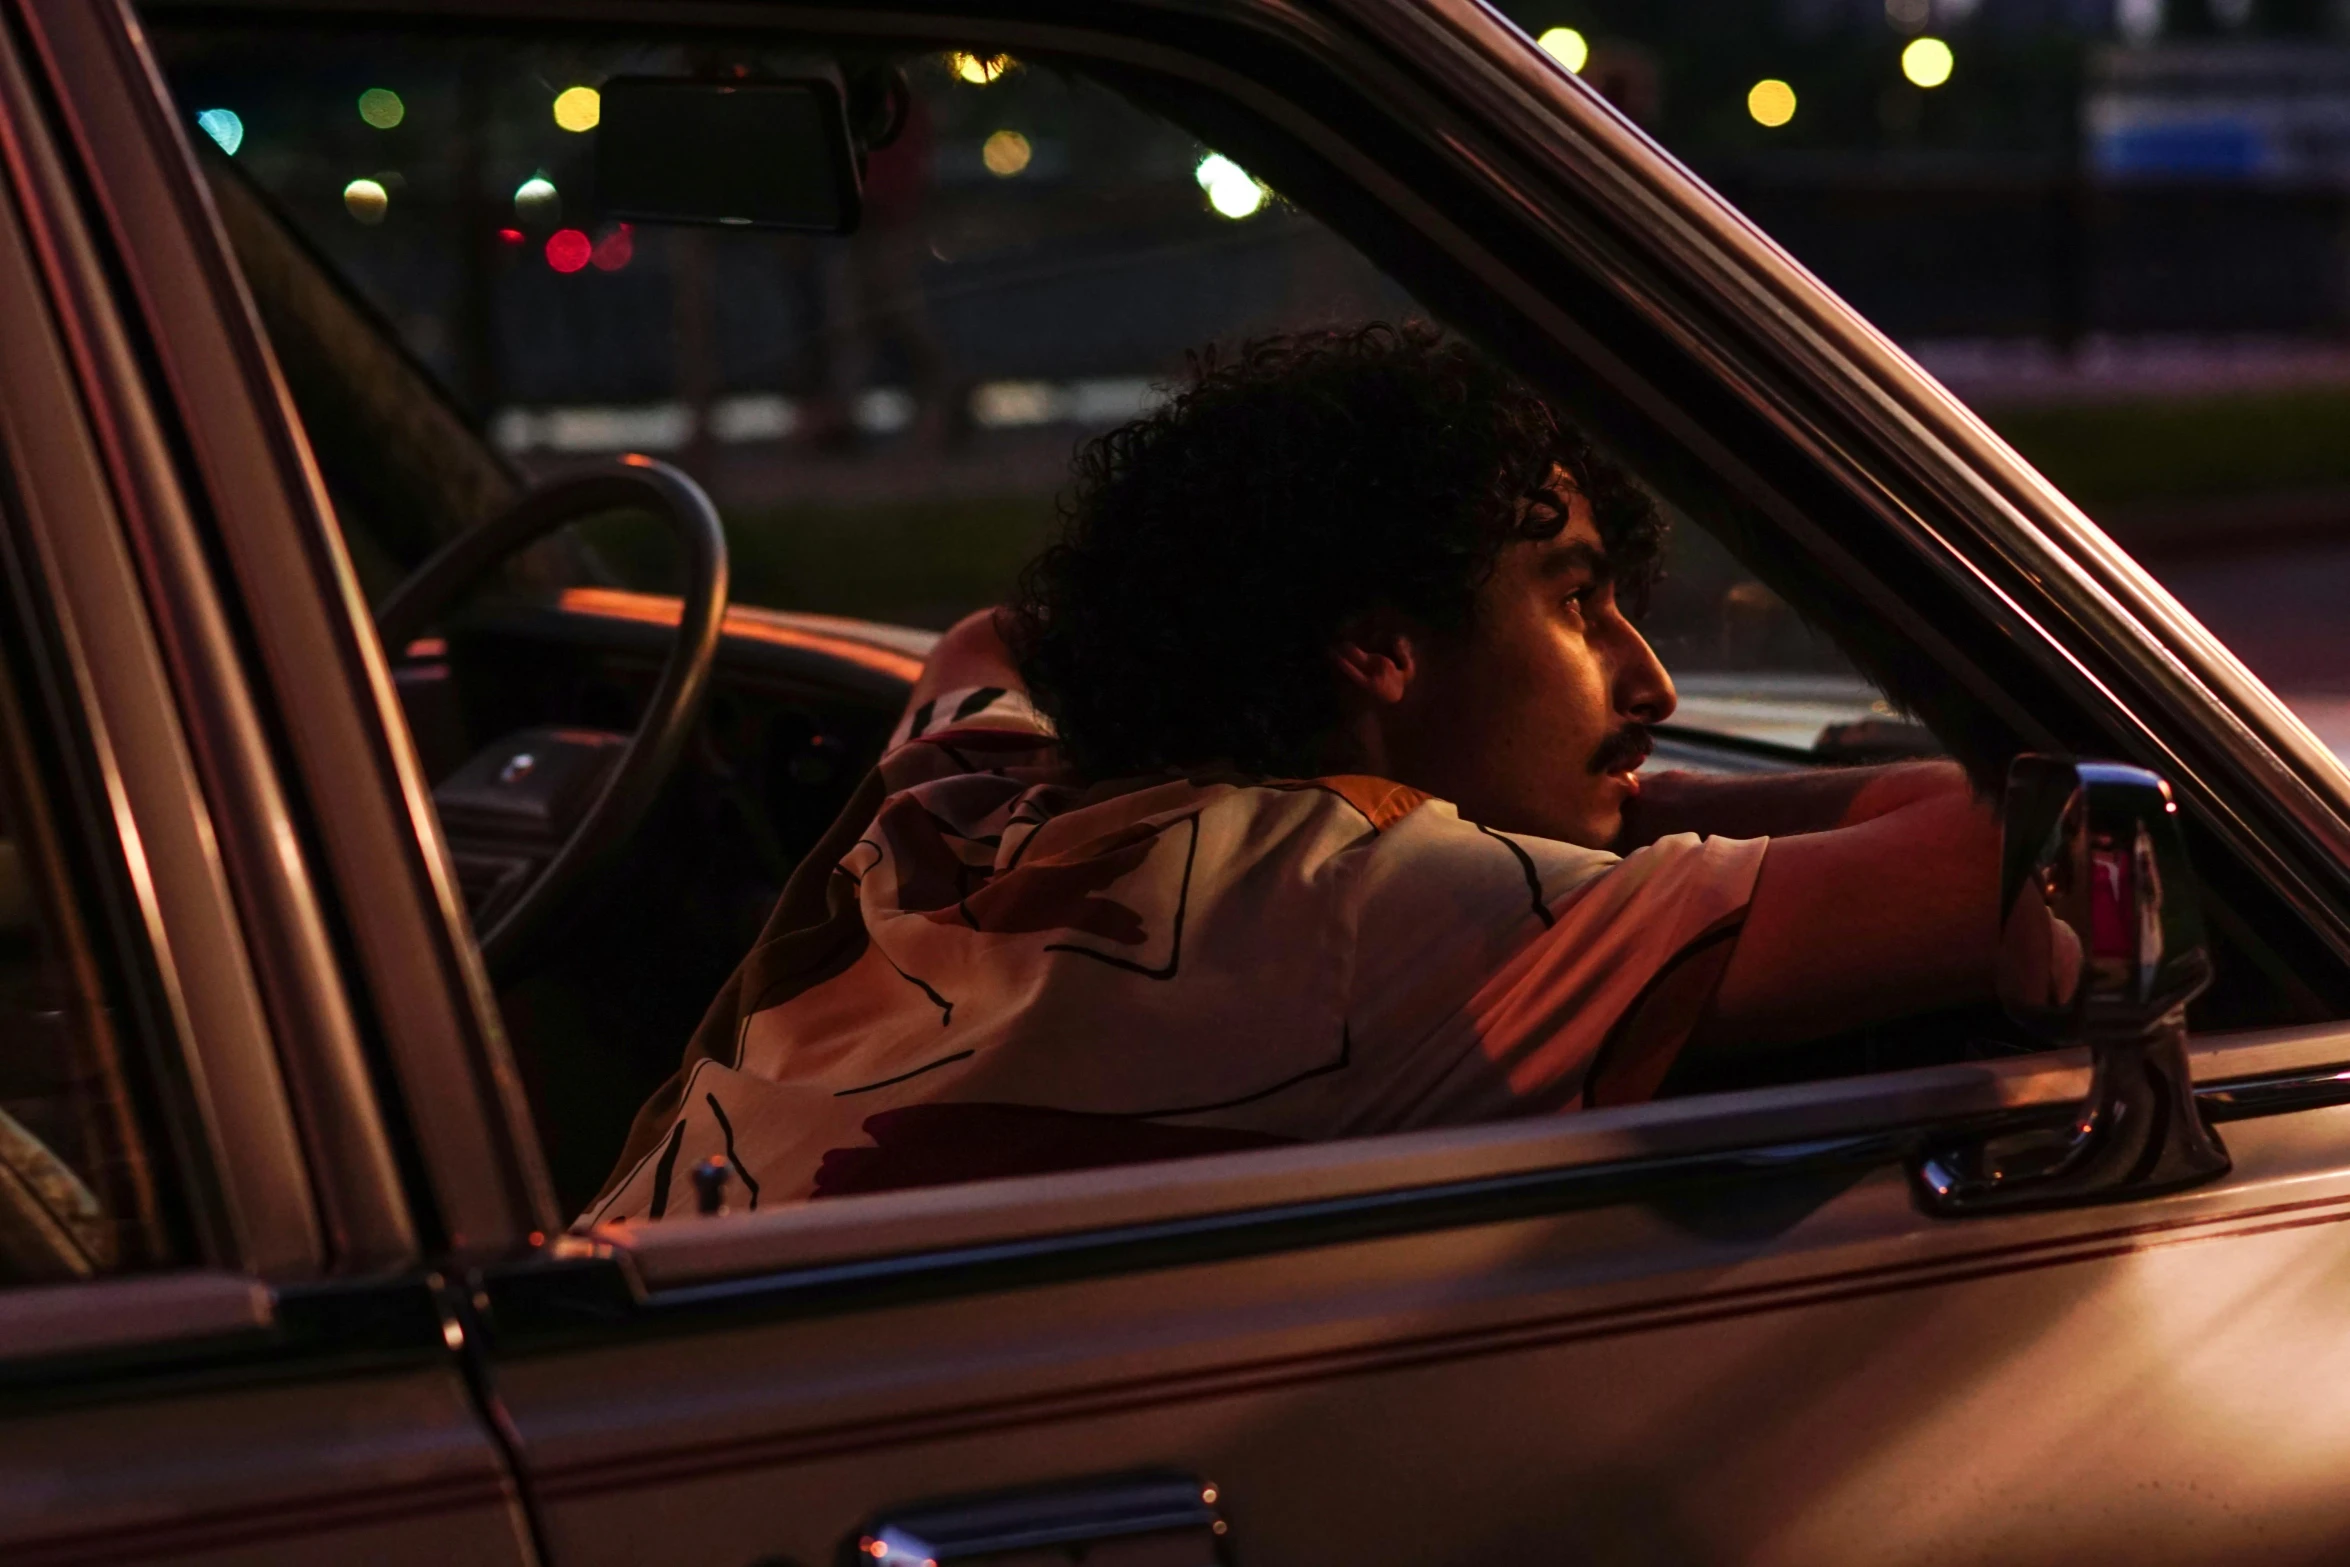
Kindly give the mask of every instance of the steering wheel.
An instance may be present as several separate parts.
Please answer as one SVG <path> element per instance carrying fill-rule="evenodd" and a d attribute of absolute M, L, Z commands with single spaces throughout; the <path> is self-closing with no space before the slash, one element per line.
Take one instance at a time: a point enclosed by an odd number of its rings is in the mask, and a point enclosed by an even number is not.
<path fill-rule="evenodd" d="M 79 1279 L 110 1271 L 118 1261 L 114 1232 L 96 1195 L 55 1153 L 12 1117 L 0 1110 L 0 1284 L 32 1283 Z"/>
<path fill-rule="evenodd" d="M 672 531 L 688 557 L 688 584 L 677 634 L 643 717 L 626 740 L 592 731 L 535 729 L 485 750 L 436 790 L 447 825 L 451 802 L 442 793 L 461 776 L 474 775 L 473 796 L 498 808 L 510 796 L 522 820 L 545 828 L 547 840 L 515 849 L 511 874 L 477 905 L 478 942 L 493 977 L 511 978 L 551 919 L 612 866 L 672 775 L 701 710 L 721 636 L 728 591 L 728 553 L 719 519 L 706 493 L 685 472 L 633 454 L 609 468 L 558 479 L 533 488 L 500 515 L 464 533 L 430 557 L 382 603 L 375 618 L 383 644 L 396 656 L 466 589 L 515 553 L 577 520 L 621 509 L 649 511 Z"/>

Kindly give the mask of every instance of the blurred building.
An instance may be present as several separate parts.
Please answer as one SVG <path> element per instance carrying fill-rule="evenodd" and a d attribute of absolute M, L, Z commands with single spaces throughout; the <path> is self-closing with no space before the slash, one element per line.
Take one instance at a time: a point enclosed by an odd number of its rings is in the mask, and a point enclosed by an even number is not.
<path fill-rule="evenodd" d="M 2103 181 L 2178 180 L 2233 182 L 2270 188 L 2350 189 L 2350 46 L 2301 40 L 2204 42 L 2098 48 L 2092 58 L 2084 110 L 2087 161 Z"/>

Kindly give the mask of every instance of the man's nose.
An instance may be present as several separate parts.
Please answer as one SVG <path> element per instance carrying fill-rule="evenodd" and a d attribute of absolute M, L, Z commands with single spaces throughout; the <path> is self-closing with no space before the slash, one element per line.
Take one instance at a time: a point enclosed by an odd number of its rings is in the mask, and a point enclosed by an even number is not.
<path fill-rule="evenodd" d="M 1655 724 L 1667 721 L 1677 708 L 1677 692 L 1670 675 L 1640 632 L 1628 621 L 1622 621 L 1613 695 L 1618 711 L 1643 724 Z"/>

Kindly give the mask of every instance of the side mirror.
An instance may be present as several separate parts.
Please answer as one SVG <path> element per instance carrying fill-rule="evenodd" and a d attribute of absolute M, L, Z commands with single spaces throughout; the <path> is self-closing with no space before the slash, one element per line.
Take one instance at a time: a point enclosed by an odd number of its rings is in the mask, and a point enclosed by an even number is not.
<path fill-rule="evenodd" d="M 2185 1005 L 2211 983 L 2211 959 L 2174 799 L 2165 780 L 2139 768 L 2025 754 L 2011 765 L 2002 807 L 2001 935 L 1996 978 L 2000 1000 L 2015 1020 L 2056 1045 L 2088 1043 L 2094 1056 L 2090 1096 L 2070 1125 L 2052 1132 L 1992 1135 L 1929 1150 L 1915 1166 L 1920 1198 L 1931 1211 L 1956 1215 L 2144 1196 L 2214 1178 L 2231 1168 L 2228 1155 L 2195 1103 L 2185 1052 Z"/>
<path fill-rule="evenodd" d="M 2160 777 L 2137 768 L 2026 755 L 2011 764 L 2002 811 L 2002 933 L 1997 975 L 1999 998 L 2012 1017 L 2043 1037 L 2067 1043 L 2145 1034 L 2209 985 L 2212 971 L 2197 898 L 2169 788 Z"/>

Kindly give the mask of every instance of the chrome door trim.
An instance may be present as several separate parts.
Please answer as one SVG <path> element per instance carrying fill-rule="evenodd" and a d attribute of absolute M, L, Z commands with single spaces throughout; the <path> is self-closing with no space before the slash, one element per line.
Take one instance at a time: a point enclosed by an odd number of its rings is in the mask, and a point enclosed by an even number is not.
<path fill-rule="evenodd" d="M 1277 1205 L 1355 1203 L 1467 1183 L 1553 1181 L 1570 1172 L 1626 1171 L 1673 1161 L 1729 1159 L 1742 1170 L 1758 1151 L 1812 1149 L 1836 1160 L 1892 1158 L 1899 1149 L 1876 1143 L 1905 1129 L 2070 1112 L 2089 1088 L 2087 1053 L 2076 1050 L 2003 1061 L 1944 1066 L 1542 1117 L 1124 1167 L 827 1200 L 727 1216 L 719 1223 L 685 1219 L 599 1225 L 578 1239 L 626 1254 L 648 1288 L 665 1289 L 789 1268 L 820 1268 L 859 1259 L 1032 1242 L 1041 1237 L 1157 1223 L 1202 1223 Z"/>
<path fill-rule="evenodd" d="M 234 976 L 264 1052 L 275 1035 L 274 1068 L 267 1082 L 218 1092 L 263 1095 L 298 1139 L 300 1180 L 280 1171 L 247 1183 L 258 1213 L 273 1200 L 317 1205 L 299 1272 L 325 1267 L 371 1272 L 414 1257 L 418 1245 L 353 1019 L 336 977 L 335 956 L 224 611 L 174 471 L 169 445 L 58 148 L 42 130 L 23 124 L 27 212 L 37 211 L 49 293 L 72 348 L 80 402 L 93 411 L 113 510 L 130 534 L 187 737 L 193 773 L 175 786 L 203 816 L 210 874 L 226 876 L 226 892 L 199 926 L 183 919 L 181 944 L 219 943 L 216 955 L 191 946 L 192 970 L 227 986 Z M 275 1144 L 255 1127 L 232 1133 L 224 1124 L 224 1154 L 249 1159 Z M 11 46 L 11 103 L 38 101 Z M 297 1124 L 280 1103 L 290 1088 L 304 1112 Z M 214 1113 L 245 1115 L 243 1108 L 224 1103 Z"/>
<path fill-rule="evenodd" d="M 188 1270 L 0 1291 L 0 1416 L 27 1406 L 113 1401 L 166 1390 L 199 1374 L 215 1385 L 323 1377 L 396 1365 L 464 1371 L 469 1342 L 445 1275 L 419 1272 L 270 1284 L 226 1270 Z"/>
<path fill-rule="evenodd" d="M 172 1128 L 195 1144 L 182 1153 L 199 1223 L 218 1232 L 198 1239 L 221 1264 L 296 1276 L 320 1268 L 325 1254 L 311 1186 L 209 811 L 117 509 L 149 498 L 117 489 L 136 407 L 115 410 L 113 465 L 85 422 L 84 394 L 100 360 L 122 348 L 87 298 L 54 297 L 60 274 L 90 263 L 69 211 L 59 213 L 55 168 L 40 128 L 22 112 L 33 102 L 11 40 L 0 36 L 0 146 L 10 192 L 0 203 L 0 338 L 10 349 L 0 368 L 0 429 L 25 515 L 17 520 L 38 562 L 97 769 L 167 1012 L 185 1062 L 184 1100 L 194 1124 Z M 43 300 L 54 302 L 73 335 L 64 341 Z M 221 1189 L 217 1205 L 201 1199 L 210 1181 Z"/>
<path fill-rule="evenodd" d="M 205 521 L 230 565 L 230 580 L 218 584 L 260 655 L 247 677 L 284 739 L 292 820 L 315 833 L 323 866 L 319 892 L 349 942 L 366 1016 L 380 1034 L 446 1239 L 460 1253 L 493 1253 L 529 1244 L 557 1223 L 552 1190 L 424 780 L 365 604 L 290 399 L 164 87 L 125 0 L 16 0 L 41 50 L 122 270 L 144 310 L 143 329 L 175 405 Z"/>
<path fill-rule="evenodd" d="M 1923 1129 L 2032 1123 L 2069 1116 L 2090 1086 L 2087 1052 L 2070 1050 L 1998 1061 L 1942 1066 L 1488 1124 L 1066 1174 L 1035 1176 L 808 1203 L 706 1223 L 693 1219 L 601 1225 L 559 1246 L 573 1266 L 598 1255 L 619 1256 L 643 1290 L 659 1292 L 790 1272 L 812 1286 L 833 1269 L 892 1261 L 890 1271 L 919 1270 L 924 1255 L 983 1260 L 1076 1234 L 1103 1238 L 1167 1224 L 1215 1231 L 1280 1208 L 1294 1221 L 1318 1213 L 1411 1212 L 1418 1228 L 1471 1221 L 1438 1213 L 1454 1196 L 1578 1192 L 1575 1202 L 1633 1200 L 1625 1194 L 1699 1180 L 1869 1167 L 1900 1158 Z M 2350 1024 L 2205 1037 L 2189 1051 L 2199 1101 L 2209 1114 L 2231 1120 L 2350 1102 Z"/>
<path fill-rule="evenodd" d="M 0 1291 L 0 1390 L 8 1386 L 7 1368 L 35 1362 L 68 1360 L 87 1365 L 87 1357 L 122 1347 L 188 1346 L 206 1340 L 268 1331 L 275 1319 L 268 1288 L 247 1275 L 219 1270 L 199 1270 Z"/>

